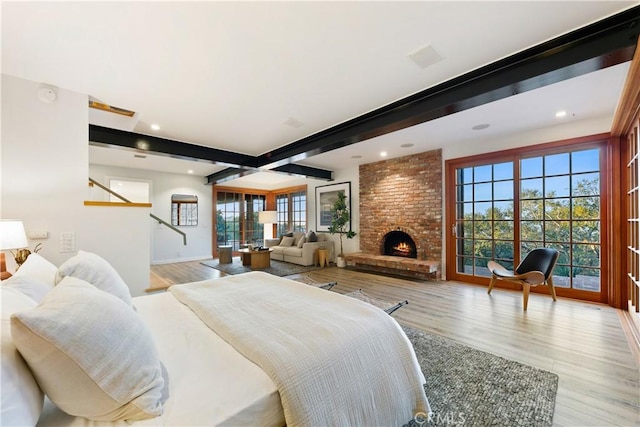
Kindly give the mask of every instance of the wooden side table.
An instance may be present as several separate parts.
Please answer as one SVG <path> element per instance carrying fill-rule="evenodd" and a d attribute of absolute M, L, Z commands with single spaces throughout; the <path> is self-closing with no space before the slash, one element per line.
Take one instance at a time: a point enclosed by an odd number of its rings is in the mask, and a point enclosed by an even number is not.
<path fill-rule="evenodd" d="M 323 248 L 319 248 L 318 250 L 317 248 L 318 265 L 321 267 L 327 266 L 329 265 L 328 254 L 328 250 Z"/>
<path fill-rule="evenodd" d="M 228 245 L 218 246 L 219 262 L 221 264 L 227 264 L 232 263 L 232 246 Z"/>

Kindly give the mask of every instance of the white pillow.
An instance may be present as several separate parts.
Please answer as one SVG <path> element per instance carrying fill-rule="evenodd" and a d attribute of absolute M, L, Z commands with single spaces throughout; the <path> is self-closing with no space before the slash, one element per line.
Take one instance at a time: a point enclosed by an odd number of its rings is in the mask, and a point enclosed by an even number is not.
<path fill-rule="evenodd" d="M 94 420 L 113 421 L 123 420 L 130 421 L 155 417 L 162 414 L 164 381 L 160 360 L 151 334 L 136 312 L 116 297 L 76 278 L 66 277 L 52 290 L 35 309 L 15 313 L 11 318 L 11 329 L 14 343 L 30 367 L 38 383 L 49 399 L 61 409 L 69 414 Z"/>
<path fill-rule="evenodd" d="M 21 426 L 36 425 L 42 411 L 44 396 L 27 364 L 17 350 L 12 339 L 10 324 L 10 317 L 13 313 L 34 308 L 37 303 L 19 291 L 3 285 L 0 289 L 1 320 L 2 324 L 0 349 L 1 368 L 0 381 L 1 379 L 0 397 L 1 401 L 0 418 L 2 425 L 11 426 Z"/>
<path fill-rule="evenodd" d="M 48 284 L 52 289 L 56 282 L 56 277 L 57 267 L 53 264 L 38 254 L 36 253 L 31 253 L 23 264 L 19 268 L 13 276 L 34 278 Z"/>
<path fill-rule="evenodd" d="M 299 248 L 302 248 L 304 243 L 305 243 L 306 239 L 307 238 L 303 235 L 299 240 L 297 244 L 298 249 Z"/>
<path fill-rule="evenodd" d="M 284 236 L 281 241 L 279 245 L 280 246 L 288 247 L 292 246 L 294 239 L 293 237 Z"/>
<path fill-rule="evenodd" d="M 11 288 L 21 292 L 32 299 L 38 304 L 52 288 L 54 287 L 34 277 L 13 275 L 13 276 L 6 280 L 2 281 L 2 288 Z"/>
<path fill-rule="evenodd" d="M 59 283 L 65 276 L 71 276 L 85 281 L 104 291 L 108 292 L 118 297 L 129 305 L 131 305 L 131 295 L 127 285 L 112 266 L 104 259 L 96 254 L 80 250 L 77 254 L 63 263 L 58 269 L 55 283 Z"/>

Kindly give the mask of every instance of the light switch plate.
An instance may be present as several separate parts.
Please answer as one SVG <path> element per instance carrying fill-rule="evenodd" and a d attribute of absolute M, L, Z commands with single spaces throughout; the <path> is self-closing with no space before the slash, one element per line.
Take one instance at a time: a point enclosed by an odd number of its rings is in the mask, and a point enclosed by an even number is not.
<path fill-rule="evenodd" d="M 60 252 L 65 253 L 76 252 L 76 237 L 75 232 L 60 232 Z"/>

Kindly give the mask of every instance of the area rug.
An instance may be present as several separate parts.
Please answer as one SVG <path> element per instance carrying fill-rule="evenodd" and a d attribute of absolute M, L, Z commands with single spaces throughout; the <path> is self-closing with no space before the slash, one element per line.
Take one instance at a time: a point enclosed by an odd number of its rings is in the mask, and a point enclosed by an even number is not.
<path fill-rule="evenodd" d="M 319 269 L 319 266 L 303 266 L 291 263 L 274 260 L 270 261 L 271 266 L 268 268 L 258 270 L 263 271 L 280 277 L 303 273 Z M 232 263 L 224 264 L 220 264 L 217 259 L 202 261 L 201 264 L 221 271 L 233 275 L 253 271 L 251 268 L 242 265 L 241 257 L 232 257 Z"/>
<path fill-rule="evenodd" d="M 404 326 L 402 326 L 414 346 L 417 357 L 426 379 L 425 391 L 433 412 L 431 419 L 427 422 L 410 421 L 405 427 L 436 426 L 551 426 L 553 418 L 558 381 L 558 376 L 552 373 L 471 348 L 448 339 Z"/>

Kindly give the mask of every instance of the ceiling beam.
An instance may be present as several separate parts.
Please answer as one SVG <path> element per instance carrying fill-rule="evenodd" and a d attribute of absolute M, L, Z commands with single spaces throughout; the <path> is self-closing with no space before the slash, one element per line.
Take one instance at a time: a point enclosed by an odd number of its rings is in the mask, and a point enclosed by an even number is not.
<path fill-rule="evenodd" d="M 358 117 L 259 156 L 257 166 L 269 169 L 302 160 L 311 156 L 343 147 L 372 138 L 521 93 L 631 60 L 640 31 L 640 5 L 632 8 L 495 62 Z"/>
<path fill-rule="evenodd" d="M 89 145 L 125 148 L 138 152 L 143 152 L 156 155 L 161 155 L 193 161 L 203 161 L 218 165 L 238 167 L 256 168 L 256 157 L 227 151 L 209 147 L 181 142 L 168 139 L 94 125 L 89 124 Z"/>
<path fill-rule="evenodd" d="M 257 157 L 227 151 L 213 148 L 176 141 L 168 139 L 94 125 L 89 124 L 89 143 L 94 146 L 115 147 L 157 155 L 162 155 L 192 161 L 202 161 L 230 167 L 206 177 L 206 184 L 212 184 L 220 183 L 266 170 L 256 168 Z M 271 172 L 292 175 L 298 175 L 323 180 L 332 180 L 332 171 L 300 165 L 287 164 L 282 166 L 273 168 Z"/>
<path fill-rule="evenodd" d="M 292 164 L 286 164 L 270 170 L 254 169 L 227 168 L 221 171 L 211 174 L 206 177 L 206 184 L 219 184 L 245 176 L 260 172 L 278 173 L 290 175 L 297 175 L 303 177 L 329 181 L 333 179 L 331 171 L 307 166 Z"/>

